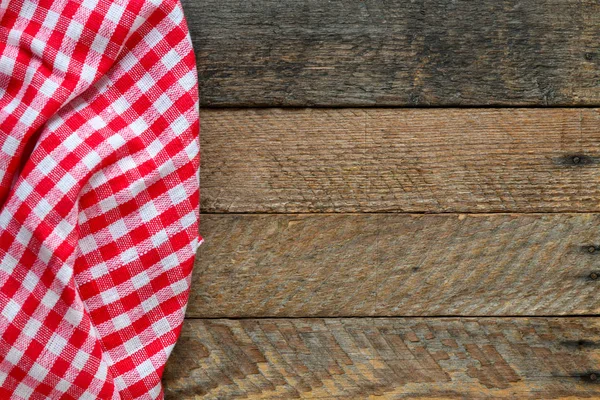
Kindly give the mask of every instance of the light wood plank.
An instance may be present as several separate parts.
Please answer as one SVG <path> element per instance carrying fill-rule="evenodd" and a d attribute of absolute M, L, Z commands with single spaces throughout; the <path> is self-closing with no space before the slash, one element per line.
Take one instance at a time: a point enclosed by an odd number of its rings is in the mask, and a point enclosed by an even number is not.
<path fill-rule="evenodd" d="M 203 212 L 363 212 L 386 211 L 415 212 L 567 212 L 600 211 L 600 111 L 596 109 L 247 109 L 202 110 L 201 119 L 201 203 Z"/>
<path fill-rule="evenodd" d="M 600 250 L 595 250 L 600 240 L 600 214 L 446 215 L 365 214 L 291 215 L 227 215 L 202 215 L 200 228 L 205 240 L 197 255 L 187 313 L 188 317 L 273 317 L 342 316 L 535 315 L 600 314 L 600 279 L 594 280 L 591 274 L 600 272 Z"/>
<path fill-rule="evenodd" d="M 422 399 L 576 399 L 600 397 L 600 322 L 598 318 L 432 319 L 361 319 L 187 320 L 164 374 L 166 399 L 289 399 L 296 398 L 329 399 L 403 398 Z"/>
<path fill-rule="evenodd" d="M 423 1 L 381 0 L 350 1 L 282 0 L 240 1 L 236 0 L 182 0 L 197 55 L 202 106 L 269 106 L 476 105 L 600 105 L 599 79 L 600 5 L 596 0 L 490 0 L 476 1 L 428 0 Z"/>

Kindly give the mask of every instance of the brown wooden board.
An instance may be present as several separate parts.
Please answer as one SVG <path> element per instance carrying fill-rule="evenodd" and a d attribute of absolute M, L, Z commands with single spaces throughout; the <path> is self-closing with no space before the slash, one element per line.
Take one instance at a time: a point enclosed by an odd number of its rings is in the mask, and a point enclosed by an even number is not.
<path fill-rule="evenodd" d="M 218 109 L 201 111 L 201 206 L 203 212 L 264 212 L 268 213 L 301 212 L 567 212 L 600 211 L 600 109 Z"/>
<path fill-rule="evenodd" d="M 182 0 L 197 56 L 202 106 L 318 106 L 508 105 L 600 105 L 599 79 L 600 3 L 596 0 L 490 0 L 476 1 L 430 0 L 423 1 L 265 0 L 257 1 L 221 0 Z"/>
<path fill-rule="evenodd" d="M 600 215 L 596 214 L 448 215 L 365 214 L 293 215 L 201 215 L 201 232 L 206 241 L 200 248 L 197 255 L 187 313 L 188 317 L 269 317 L 346 316 L 537 315 L 600 314 Z"/>
<path fill-rule="evenodd" d="M 563 399 L 600 398 L 600 323 L 598 318 L 517 318 L 441 319 L 363 318 L 359 319 L 261 319 L 239 320 L 186 320 L 181 337 L 166 368 L 164 378 L 166 399 L 233 399 L 237 398 L 266 399 L 310 398 L 315 399 L 417 398 L 426 399 Z"/>

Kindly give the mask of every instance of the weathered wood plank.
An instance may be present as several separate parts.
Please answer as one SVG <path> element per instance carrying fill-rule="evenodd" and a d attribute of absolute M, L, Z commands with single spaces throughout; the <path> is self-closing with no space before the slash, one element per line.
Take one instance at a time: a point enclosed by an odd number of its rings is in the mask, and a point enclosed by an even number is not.
<path fill-rule="evenodd" d="M 310 398 L 329 399 L 401 398 L 444 399 L 450 398 L 475 399 L 515 399 L 600 398 L 600 322 L 598 318 L 522 318 L 436 319 L 367 318 L 361 319 L 187 320 L 164 374 L 166 399 L 232 399 L 237 398 L 270 399 Z"/>
<path fill-rule="evenodd" d="M 447 0 L 403 1 L 367 0 L 363 1 L 277 0 L 246 1 L 230 0 L 182 0 L 197 54 L 202 104 L 206 106 L 298 106 L 317 105 L 332 106 L 399 105 L 600 105 L 599 77 L 600 5 L 596 0 L 550 0 L 532 1 L 510 0 L 457 1 Z"/>
<path fill-rule="evenodd" d="M 594 214 L 450 215 L 363 214 L 243 215 L 201 215 L 201 231 L 206 241 L 200 248 L 197 255 L 187 313 L 188 317 L 238 317 L 377 316 L 478 316 L 600 314 L 600 279 L 589 275 L 600 272 L 600 251 L 592 247 L 600 244 L 600 214 Z"/>
<path fill-rule="evenodd" d="M 207 212 L 365 212 L 380 211 L 424 212 L 570 212 L 600 211 L 600 109 L 220 109 L 201 111 L 202 169 L 202 211 Z"/>

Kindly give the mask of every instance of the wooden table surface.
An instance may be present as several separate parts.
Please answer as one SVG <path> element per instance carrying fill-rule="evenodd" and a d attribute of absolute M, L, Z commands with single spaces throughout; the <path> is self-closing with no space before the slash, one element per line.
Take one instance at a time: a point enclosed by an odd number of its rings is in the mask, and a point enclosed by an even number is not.
<path fill-rule="evenodd" d="M 600 398 L 600 3 L 595 0 L 362 0 L 218 0 L 182 0 L 197 55 L 201 103 L 201 233 L 206 240 L 198 252 L 185 324 L 164 374 L 166 399 L 559 399 Z"/>

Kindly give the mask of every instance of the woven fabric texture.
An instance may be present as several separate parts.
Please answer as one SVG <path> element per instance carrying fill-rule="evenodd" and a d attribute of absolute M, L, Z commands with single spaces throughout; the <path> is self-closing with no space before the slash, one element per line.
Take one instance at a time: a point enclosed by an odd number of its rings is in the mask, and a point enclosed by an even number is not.
<path fill-rule="evenodd" d="M 198 232 L 199 208 L 199 127 L 197 79 L 194 55 L 181 5 L 175 0 L 1 0 L 0 5 L 0 399 L 154 399 L 164 397 L 160 381 L 164 365 L 179 335 L 187 302 L 194 255 L 202 240 Z"/>

